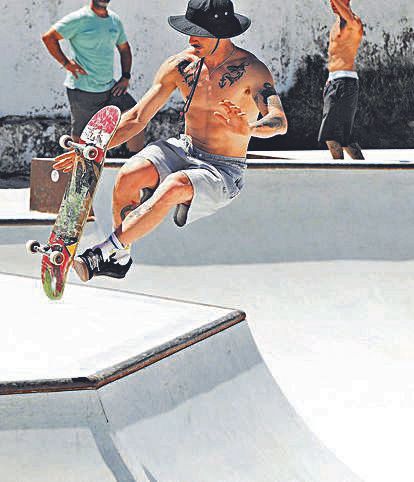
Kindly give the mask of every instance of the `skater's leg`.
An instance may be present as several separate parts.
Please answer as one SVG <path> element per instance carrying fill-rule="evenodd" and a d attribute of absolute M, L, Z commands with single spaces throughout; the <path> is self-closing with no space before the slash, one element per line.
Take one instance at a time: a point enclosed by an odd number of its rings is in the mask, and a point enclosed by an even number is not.
<path fill-rule="evenodd" d="M 113 192 L 112 204 L 113 210 L 113 223 L 114 229 L 119 227 L 128 214 L 137 208 L 140 204 L 141 190 L 145 188 L 155 189 L 159 182 L 159 175 L 157 170 L 151 162 L 143 158 L 137 157 L 131 162 L 125 165 L 121 168 L 116 180 Z"/>
<path fill-rule="evenodd" d="M 119 227 L 115 230 L 115 234 L 118 240 L 125 246 L 129 245 L 133 242 L 141 238 L 157 227 L 172 208 L 179 204 L 189 203 L 193 196 L 193 187 L 187 175 L 183 172 L 178 172 L 169 175 L 157 188 L 151 198 L 128 214 Z"/>

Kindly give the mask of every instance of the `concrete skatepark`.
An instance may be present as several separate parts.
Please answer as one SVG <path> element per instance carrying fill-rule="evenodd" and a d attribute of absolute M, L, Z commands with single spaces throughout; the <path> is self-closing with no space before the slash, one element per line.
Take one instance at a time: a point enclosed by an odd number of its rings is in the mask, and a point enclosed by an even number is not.
<path fill-rule="evenodd" d="M 181 230 L 168 221 L 134 247 L 134 270 L 125 281 L 99 280 L 81 287 L 73 275 L 62 303 L 52 304 L 44 298 L 39 281 L 39 258 L 26 256 L 23 243 L 28 238 L 46 239 L 51 227 L 4 223 L 0 230 L 0 280 L 8 314 L 13 323 L 7 323 L 2 348 L 0 446 L 0 462 L 5 471 L 2 480 L 203 481 L 408 481 L 412 479 L 410 440 L 414 429 L 412 372 L 414 339 L 412 329 L 414 306 L 411 294 L 413 286 L 413 151 L 367 151 L 367 162 L 352 166 L 330 164 L 326 152 L 278 153 L 273 159 L 251 162 L 244 192 L 227 210 Z M 88 225 L 81 248 L 100 239 L 110 230 L 110 194 L 116 169 L 106 169 L 94 206 L 97 221 Z M 28 200 L 24 189 L 3 194 L 3 219 L 10 219 L 10 207 L 17 213 L 16 199 Z M 113 379 L 109 375 L 130 359 L 146 363 Z M 102 370 L 112 383 L 94 384 Z M 178 347 L 176 352 L 165 351 L 166 344 Z M 16 218 L 26 216 L 24 205 Z"/>

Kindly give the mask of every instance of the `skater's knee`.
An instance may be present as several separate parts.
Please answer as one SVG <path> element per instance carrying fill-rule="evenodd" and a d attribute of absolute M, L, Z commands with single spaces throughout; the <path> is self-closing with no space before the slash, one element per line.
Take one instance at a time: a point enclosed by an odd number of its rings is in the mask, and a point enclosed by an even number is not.
<path fill-rule="evenodd" d="M 123 165 L 118 174 L 114 188 L 114 195 L 124 195 L 127 193 L 135 192 L 135 193 L 144 188 L 153 188 L 158 184 L 159 180 L 158 172 L 153 164 L 149 161 L 143 158 L 133 158 L 135 159 Z"/>
<path fill-rule="evenodd" d="M 182 172 L 176 172 L 168 176 L 158 188 L 159 194 L 158 199 L 159 197 L 160 202 L 169 206 L 173 206 L 191 201 L 193 194 L 193 187 L 188 177 Z"/>

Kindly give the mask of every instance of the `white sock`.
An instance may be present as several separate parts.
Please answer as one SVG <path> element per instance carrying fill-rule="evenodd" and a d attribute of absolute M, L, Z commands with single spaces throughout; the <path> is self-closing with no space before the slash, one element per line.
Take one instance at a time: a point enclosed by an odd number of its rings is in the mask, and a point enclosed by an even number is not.
<path fill-rule="evenodd" d="M 131 256 L 131 245 L 125 246 L 120 242 L 114 232 L 102 243 L 93 247 L 96 248 L 100 248 L 104 259 L 106 260 L 110 258 L 111 255 L 115 255 L 115 259 L 122 264 L 126 264 L 129 260 Z"/>

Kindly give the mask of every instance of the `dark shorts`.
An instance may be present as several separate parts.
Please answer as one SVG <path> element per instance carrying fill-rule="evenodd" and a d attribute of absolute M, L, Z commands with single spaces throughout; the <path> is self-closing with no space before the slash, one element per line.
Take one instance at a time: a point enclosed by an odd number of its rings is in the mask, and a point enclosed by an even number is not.
<path fill-rule="evenodd" d="M 324 105 L 323 108 L 323 116 L 319 134 L 319 142 L 326 141 L 335 141 L 339 143 L 343 146 L 347 146 L 353 142 L 352 135 L 355 114 L 357 109 L 359 87 L 359 83 L 358 79 L 346 77 L 342 77 L 327 82 L 324 89 L 323 96 Z"/>
<path fill-rule="evenodd" d="M 67 93 L 70 105 L 71 115 L 71 124 L 72 136 L 80 137 L 81 133 L 88 122 L 95 113 L 102 108 L 109 105 L 114 105 L 120 108 L 121 112 L 125 112 L 135 106 L 136 102 L 132 96 L 128 93 L 118 96 L 112 95 L 110 90 L 102 93 L 96 93 L 88 92 L 77 89 L 67 89 Z"/>

